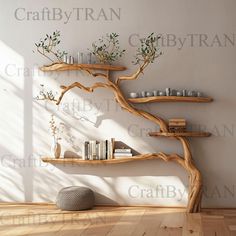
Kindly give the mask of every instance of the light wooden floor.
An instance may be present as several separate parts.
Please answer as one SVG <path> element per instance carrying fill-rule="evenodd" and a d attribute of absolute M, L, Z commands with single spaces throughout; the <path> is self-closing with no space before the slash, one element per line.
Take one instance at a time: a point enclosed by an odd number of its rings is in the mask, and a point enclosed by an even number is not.
<path fill-rule="evenodd" d="M 86 235 L 103 236 L 107 235 L 112 236 L 150 236 L 154 235 L 163 236 L 169 236 L 189 235 L 194 236 L 198 235 L 215 236 L 219 236 L 236 235 L 236 210 L 205 210 L 199 214 L 186 214 L 183 209 L 176 209 L 145 207 L 97 207 L 90 211 L 74 212 L 63 212 L 59 210 L 53 205 L 14 205 L 0 204 L 0 236 L 16 236 L 20 235 L 43 236 L 73 236 Z"/>

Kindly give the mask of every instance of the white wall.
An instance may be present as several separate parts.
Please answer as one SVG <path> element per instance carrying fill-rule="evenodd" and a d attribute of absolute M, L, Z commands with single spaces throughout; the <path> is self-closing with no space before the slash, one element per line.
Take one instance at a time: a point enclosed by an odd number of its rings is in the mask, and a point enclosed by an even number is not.
<path fill-rule="evenodd" d="M 206 191 L 203 200 L 203 206 L 236 207 L 235 172 L 235 104 L 236 40 L 234 35 L 236 18 L 235 14 L 236 4 L 235 0 L 201 0 L 197 1 L 189 0 L 110 1 L 106 0 L 94 1 L 88 0 L 72 1 L 6 1 L 0 0 L 0 112 L 0 153 L 1 157 L 0 176 L 0 201 L 39 202 L 53 201 L 58 190 L 64 186 L 73 185 L 86 185 L 96 191 L 97 203 L 117 204 L 154 204 L 168 206 L 185 205 L 188 198 L 183 186 L 188 184 L 186 172 L 173 163 L 164 163 L 160 161 L 149 161 L 108 166 L 54 166 L 40 162 L 40 156 L 50 155 L 51 138 L 48 127 L 51 112 L 55 114 L 58 121 L 63 123 L 67 126 L 62 143 L 63 151 L 68 150 L 80 153 L 83 142 L 87 139 L 104 139 L 113 137 L 126 143 L 141 153 L 161 151 L 182 153 L 181 147 L 176 141 L 146 137 L 148 131 L 158 129 L 154 124 L 121 110 L 113 101 L 113 95 L 104 89 L 98 90 L 92 94 L 84 93 L 76 89 L 66 95 L 58 111 L 56 107 L 47 103 L 34 101 L 33 97 L 37 95 L 41 82 L 51 89 L 59 91 L 59 86 L 78 80 L 89 85 L 94 81 L 80 72 L 42 74 L 37 67 L 49 63 L 39 55 L 32 52 L 35 43 L 40 37 L 57 29 L 61 31 L 62 37 L 61 47 L 74 55 L 79 51 L 86 51 L 93 41 L 106 33 L 119 32 L 121 45 L 128 50 L 119 63 L 128 67 L 127 74 L 136 69 L 131 62 L 136 49 L 132 45 L 138 41 L 135 35 L 146 35 L 151 32 L 162 33 L 165 40 L 169 34 L 169 45 L 164 40 L 161 49 L 165 54 L 146 70 L 144 75 L 136 81 L 122 83 L 122 88 L 125 94 L 134 91 L 150 90 L 154 88 L 163 89 L 167 87 L 178 88 L 197 89 L 214 98 L 214 103 L 206 104 L 158 104 L 138 105 L 143 109 L 166 118 L 177 117 L 185 117 L 191 125 L 204 127 L 214 135 L 209 138 L 191 140 L 194 159 L 202 174 Z M 97 20 L 86 19 L 86 15 L 81 15 L 79 21 L 72 17 L 66 25 L 63 20 L 42 20 L 24 19 L 23 9 L 15 18 L 15 10 L 23 7 L 27 11 L 40 11 L 43 7 L 60 8 L 64 11 L 70 11 L 74 8 L 94 8 L 94 19 L 102 7 L 109 18 L 109 7 L 117 11 L 120 7 L 120 17 L 113 16 L 112 20 L 101 17 Z M 207 45 L 199 41 L 199 37 L 207 37 Z M 225 41 L 225 33 L 231 40 Z M 174 34 L 177 40 L 172 42 Z M 185 43 L 182 47 L 179 39 Z M 80 111 L 76 108 L 79 102 Z M 161 195 L 161 187 L 165 189 Z M 155 192 L 159 188 L 158 196 Z"/>

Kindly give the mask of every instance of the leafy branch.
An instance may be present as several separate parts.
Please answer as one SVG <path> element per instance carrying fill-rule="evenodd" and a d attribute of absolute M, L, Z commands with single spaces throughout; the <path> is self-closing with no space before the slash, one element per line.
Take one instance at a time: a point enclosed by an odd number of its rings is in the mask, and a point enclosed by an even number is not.
<path fill-rule="evenodd" d="M 53 113 L 51 116 L 51 120 L 49 122 L 51 134 L 55 142 L 58 142 L 56 141 L 61 140 L 61 137 L 60 137 L 63 133 L 63 128 L 61 123 L 57 124 L 54 118 L 54 117 Z"/>
<path fill-rule="evenodd" d="M 97 42 L 92 43 L 92 48 L 90 51 L 98 60 L 101 63 L 106 64 L 110 64 L 115 61 L 119 59 L 124 54 L 125 50 L 120 49 L 119 41 L 118 39 L 119 35 L 115 33 L 110 33 L 112 34 L 106 34 L 106 36 L 99 39 L 97 44 Z"/>
<path fill-rule="evenodd" d="M 133 62 L 134 65 L 145 63 L 150 64 L 148 63 L 153 63 L 155 59 L 161 55 L 162 55 L 162 52 L 158 52 L 158 38 L 159 40 L 160 36 L 155 36 L 154 33 L 151 33 L 148 37 L 140 39 L 140 45 L 137 50 L 137 52 L 135 56 L 135 60 Z"/>
<path fill-rule="evenodd" d="M 57 98 L 56 100 L 55 95 L 52 90 L 48 91 L 45 91 L 44 86 L 42 83 L 40 86 L 41 88 L 39 94 L 36 98 L 36 100 L 47 100 L 55 102 L 57 102 Z"/>
<path fill-rule="evenodd" d="M 61 51 L 57 49 L 57 47 L 60 43 L 60 31 L 56 31 L 51 35 L 46 34 L 45 38 L 40 40 L 38 43 L 35 43 L 36 49 L 37 47 L 37 52 L 44 56 L 45 57 L 49 60 L 53 62 L 56 58 L 59 62 L 62 62 L 62 59 L 64 55 L 66 55 L 68 54 L 64 51 L 61 52 Z"/>

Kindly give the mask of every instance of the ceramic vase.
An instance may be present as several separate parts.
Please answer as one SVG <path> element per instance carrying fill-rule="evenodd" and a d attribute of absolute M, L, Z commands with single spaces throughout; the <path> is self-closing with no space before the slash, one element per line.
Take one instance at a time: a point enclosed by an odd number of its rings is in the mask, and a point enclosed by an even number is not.
<path fill-rule="evenodd" d="M 61 145 L 57 142 L 59 141 L 54 140 L 52 144 L 51 150 L 53 157 L 57 159 L 60 158 L 61 150 Z"/>

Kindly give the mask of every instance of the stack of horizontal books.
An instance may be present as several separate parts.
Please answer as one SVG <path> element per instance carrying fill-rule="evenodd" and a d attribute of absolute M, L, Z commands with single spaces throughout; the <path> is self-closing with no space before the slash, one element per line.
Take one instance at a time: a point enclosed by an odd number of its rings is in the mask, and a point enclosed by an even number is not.
<path fill-rule="evenodd" d="M 106 160 L 113 159 L 114 145 L 114 139 L 112 138 L 111 140 L 97 141 L 96 140 L 86 141 L 84 144 L 83 159 L 86 160 Z"/>
<path fill-rule="evenodd" d="M 132 154 L 131 149 L 127 148 L 122 148 L 120 149 L 115 149 L 114 152 L 114 158 L 119 158 L 132 157 Z"/>
<path fill-rule="evenodd" d="M 182 132 L 186 132 L 186 127 L 187 123 L 185 119 L 180 119 L 174 118 L 176 119 L 169 119 L 169 125 L 168 123 L 169 131 L 170 132 L 178 133 Z"/>

